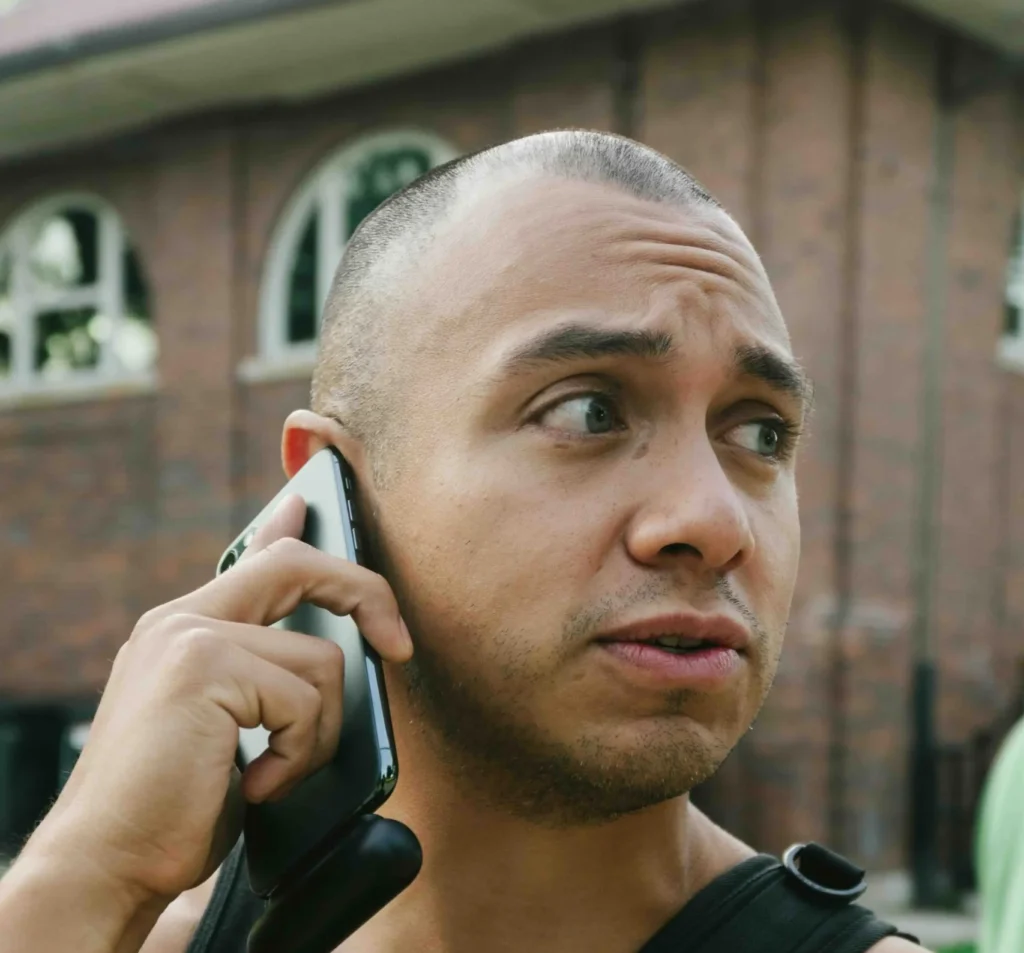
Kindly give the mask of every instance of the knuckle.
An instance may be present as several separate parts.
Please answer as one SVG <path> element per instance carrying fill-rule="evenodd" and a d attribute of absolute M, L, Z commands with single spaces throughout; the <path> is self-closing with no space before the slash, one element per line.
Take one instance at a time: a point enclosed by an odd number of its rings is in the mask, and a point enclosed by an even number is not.
<path fill-rule="evenodd" d="M 180 631 L 185 621 L 185 614 L 168 606 L 164 606 L 145 614 L 133 630 L 129 639 L 130 643 L 146 645 L 150 643 L 165 644 L 176 632 Z"/>
<path fill-rule="evenodd" d="M 396 602 L 393 591 L 388 581 L 381 575 L 373 572 L 372 576 L 374 584 L 382 600 L 389 604 L 395 604 Z"/>
<path fill-rule="evenodd" d="M 263 552 L 268 557 L 277 561 L 289 563 L 297 562 L 308 557 L 311 548 L 299 539 L 292 537 L 282 537 L 270 543 Z"/>
<path fill-rule="evenodd" d="M 130 638 L 136 640 L 158 629 L 169 614 L 169 610 L 167 606 L 158 606 L 147 611 L 139 618 L 133 630 Z"/>
<path fill-rule="evenodd" d="M 339 645 L 326 639 L 317 639 L 316 650 L 318 654 L 317 665 L 317 672 L 332 682 L 343 678 L 345 659 L 343 651 Z"/>
<path fill-rule="evenodd" d="M 221 655 L 224 649 L 224 642 L 208 626 L 192 625 L 185 628 L 177 629 L 168 649 L 168 664 L 173 669 L 190 673 L 207 671 L 215 659 Z"/>

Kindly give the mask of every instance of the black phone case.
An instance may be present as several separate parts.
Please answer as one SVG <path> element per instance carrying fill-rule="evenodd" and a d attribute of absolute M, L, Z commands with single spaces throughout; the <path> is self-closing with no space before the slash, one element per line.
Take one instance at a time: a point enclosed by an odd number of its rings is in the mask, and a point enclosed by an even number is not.
<path fill-rule="evenodd" d="M 343 727 L 336 756 L 329 764 L 302 782 L 281 802 L 247 806 L 244 826 L 247 860 L 252 891 L 267 897 L 303 876 L 336 847 L 354 817 L 376 809 L 387 799 L 397 780 L 397 766 L 380 659 L 359 633 L 353 620 L 305 603 L 277 626 L 332 640 L 342 648 L 345 658 Z M 365 551 L 357 523 L 354 480 L 348 464 L 336 450 L 328 449 L 317 452 L 223 554 L 217 572 L 228 571 L 245 550 L 255 532 L 286 494 L 299 494 L 308 506 L 303 540 L 318 549 L 366 565 Z M 245 763 L 256 756 L 258 730 L 242 733 L 241 744 Z"/>
<path fill-rule="evenodd" d="M 325 858 L 303 877 L 275 895 L 248 936 L 247 953 L 329 953 L 385 906 L 414 880 L 421 867 L 422 855 L 419 841 L 401 822 L 364 814 L 353 821 Z"/>

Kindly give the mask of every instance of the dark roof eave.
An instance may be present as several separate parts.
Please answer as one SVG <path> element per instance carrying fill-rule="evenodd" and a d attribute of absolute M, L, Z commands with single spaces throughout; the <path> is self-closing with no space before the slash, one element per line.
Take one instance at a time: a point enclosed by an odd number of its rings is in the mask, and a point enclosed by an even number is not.
<path fill-rule="evenodd" d="M 355 0 L 216 0 L 200 7 L 150 20 L 67 38 L 0 58 L 0 82 L 38 72 L 69 65 L 86 59 L 185 37 L 201 32 L 234 26 L 314 7 L 355 2 Z"/>

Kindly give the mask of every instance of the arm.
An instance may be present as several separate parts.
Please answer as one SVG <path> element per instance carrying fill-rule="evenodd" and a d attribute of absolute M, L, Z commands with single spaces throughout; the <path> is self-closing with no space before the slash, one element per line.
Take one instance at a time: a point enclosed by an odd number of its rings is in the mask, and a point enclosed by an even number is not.
<path fill-rule="evenodd" d="M 215 875 L 204 884 L 181 895 L 170 905 L 159 919 L 140 950 L 140 953 L 184 953 L 198 926 L 212 895 L 216 880 Z"/>
<path fill-rule="evenodd" d="M 59 798 L 0 884 L 0 930 L 4 953 L 138 953 L 182 953 L 212 890 L 212 875 L 238 838 L 245 800 L 256 803 L 280 795 L 328 761 L 337 747 L 342 715 L 343 659 L 339 648 L 326 640 L 265 627 L 291 613 L 300 602 L 311 602 L 340 615 L 352 614 L 365 636 L 388 661 L 407 661 L 412 646 L 390 589 L 381 577 L 352 563 L 317 551 L 296 540 L 305 520 L 302 500 L 292 496 L 262 528 L 240 564 L 195 592 L 145 615 L 118 654 L 84 750 Z M 239 776 L 234 764 L 239 728 L 262 725 L 270 731 L 270 747 Z"/>
<path fill-rule="evenodd" d="M 83 953 L 119 953 L 137 950 L 164 910 L 164 904 L 132 889 L 115 877 L 110 877 L 101 863 L 77 852 L 68 856 L 55 845 L 37 842 L 18 859 L 0 884 L 0 932 L 5 938 L 4 948 L 7 953 L 38 953 L 42 950 L 74 950 Z"/>

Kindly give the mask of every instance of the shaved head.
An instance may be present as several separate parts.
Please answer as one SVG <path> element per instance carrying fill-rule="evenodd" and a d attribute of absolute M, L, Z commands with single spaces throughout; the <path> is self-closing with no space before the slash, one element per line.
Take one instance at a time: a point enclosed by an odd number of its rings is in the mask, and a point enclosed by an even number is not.
<path fill-rule="evenodd" d="M 794 457 L 810 394 L 763 264 L 742 230 L 684 170 L 658 153 L 620 137 L 592 132 L 557 132 L 520 139 L 439 167 L 387 201 L 358 229 L 345 253 L 327 306 L 311 413 L 297 421 L 284 443 L 301 451 L 333 443 L 354 465 L 372 564 L 390 584 L 416 649 L 410 662 L 387 670 L 389 703 L 408 784 L 395 797 L 490 811 L 563 827 L 598 823 L 672 802 L 712 773 L 751 725 L 776 671 L 800 554 Z"/>
<path fill-rule="evenodd" d="M 402 331 L 417 319 L 417 302 L 412 292 L 424 255 L 442 229 L 455 223 L 481 193 L 533 178 L 556 178 L 614 186 L 637 198 L 689 208 L 720 208 L 716 200 L 682 167 L 654 150 L 626 138 L 603 132 L 571 130 L 536 134 L 461 157 L 433 169 L 385 201 L 361 223 L 347 245 L 324 309 L 317 362 L 313 375 L 312 406 L 315 411 L 338 420 L 367 446 L 377 477 L 388 446 L 395 438 L 391 425 L 396 399 L 401 390 L 397 349 Z"/>

